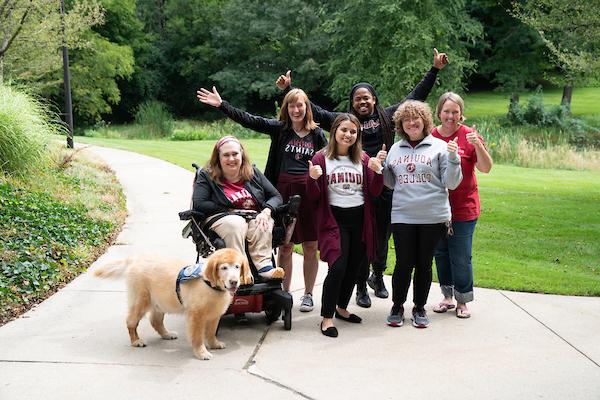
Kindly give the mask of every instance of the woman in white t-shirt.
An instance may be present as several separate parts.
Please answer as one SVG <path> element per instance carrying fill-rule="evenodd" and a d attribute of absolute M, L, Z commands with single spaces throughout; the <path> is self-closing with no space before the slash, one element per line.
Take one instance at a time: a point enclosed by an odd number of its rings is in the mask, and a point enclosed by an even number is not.
<path fill-rule="evenodd" d="M 361 125 L 357 118 L 350 114 L 342 114 L 333 121 L 329 144 L 314 156 L 309 164 L 309 172 L 307 180 L 307 193 L 310 199 L 315 202 L 318 229 L 317 236 L 321 259 L 329 264 L 329 269 L 323 285 L 321 317 L 321 333 L 330 337 L 338 337 L 338 332 L 333 323 L 333 317 L 352 323 L 361 323 L 361 318 L 347 311 L 347 307 L 354 288 L 358 268 L 366 257 L 373 260 L 376 242 L 374 220 L 371 198 L 379 195 L 383 187 L 382 168 L 381 161 L 387 157 L 385 151 L 381 151 L 377 157 L 370 158 L 362 149 L 361 140 Z"/>

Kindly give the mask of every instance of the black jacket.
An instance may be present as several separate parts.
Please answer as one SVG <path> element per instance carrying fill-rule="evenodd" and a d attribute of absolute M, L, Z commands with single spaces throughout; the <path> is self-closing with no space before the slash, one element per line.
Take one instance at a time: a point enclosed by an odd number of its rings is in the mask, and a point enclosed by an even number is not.
<path fill-rule="evenodd" d="M 394 125 L 392 119 L 393 115 L 398 108 L 400 104 L 407 100 L 414 100 L 425 101 L 432 89 L 439 71 L 436 67 L 432 67 L 424 76 L 420 82 L 415 87 L 403 100 L 396 104 L 382 109 L 384 114 L 379 116 L 380 119 L 386 119 L 386 123 L 382 124 L 379 133 L 383 142 L 389 150 L 394 142 L 394 133 L 393 129 Z M 328 111 L 311 102 L 311 107 L 314 119 L 325 130 L 330 131 L 334 120 L 341 113 Z M 384 129 L 387 125 L 391 129 Z M 379 104 L 379 98 L 377 98 L 377 104 Z M 379 114 L 379 112 L 376 108 L 375 112 Z M 352 103 L 349 108 L 352 110 Z M 372 157 L 376 154 L 370 154 Z"/>
<path fill-rule="evenodd" d="M 201 212 L 207 217 L 234 208 L 231 202 L 226 196 L 222 188 L 218 183 L 211 179 L 207 171 L 203 169 L 197 173 L 192 197 L 192 210 Z M 252 179 L 245 182 L 244 187 L 254 198 L 261 209 L 269 208 L 273 211 L 282 204 L 282 199 L 280 194 L 262 173 L 255 167 L 253 167 L 254 175 Z"/>
<path fill-rule="evenodd" d="M 221 105 L 219 109 L 234 121 L 245 127 L 255 131 L 267 134 L 271 137 L 271 142 L 265 169 L 265 175 L 273 185 L 277 186 L 277 180 L 280 172 L 281 161 L 281 157 L 284 152 L 284 147 L 286 143 L 286 138 L 293 133 L 292 128 L 286 126 L 283 121 L 256 116 L 239 109 L 232 106 L 226 101 L 222 101 Z M 327 140 L 322 129 L 319 127 L 310 132 L 313 134 L 313 141 L 315 153 L 327 145 Z"/>

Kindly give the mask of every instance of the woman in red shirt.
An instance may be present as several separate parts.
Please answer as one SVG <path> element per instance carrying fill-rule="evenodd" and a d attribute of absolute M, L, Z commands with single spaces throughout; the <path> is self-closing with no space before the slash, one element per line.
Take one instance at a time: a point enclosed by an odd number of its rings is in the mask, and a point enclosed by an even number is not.
<path fill-rule="evenodd" d="M 440 97 L 437 105 L 436 112 L 441 124 L 432 130 L 432 135 L 447 142 L 458 138 L 457 142 L 459 146 L 458 153 L 461 159 L 461 164 L 463 179 L 459 186 L 453 190 L 449 190 L 449 199 L 452 212 L 452 234 L 441 240 L 436 250 L 435 258 L 438 278 L 444 299 L 433 308 L 434 312 L 443 313 L 456 307 L 456 316 L 460 318 L 470 318 L 470 313 L 466 304 L 473 300 L 472 240 L 476 223 L 480 213 L 480 204 L 475 173 L 475 166 L 480 172 L 487 173 L 491 170 L 493 163 L 482 138 L 476 131 L 474 126 L 470 128 L 462 124 L 464 120 L 464 101 L 457 93 L 447 92 Z M 458 304 L 454 305 L 453 296 Z"/>

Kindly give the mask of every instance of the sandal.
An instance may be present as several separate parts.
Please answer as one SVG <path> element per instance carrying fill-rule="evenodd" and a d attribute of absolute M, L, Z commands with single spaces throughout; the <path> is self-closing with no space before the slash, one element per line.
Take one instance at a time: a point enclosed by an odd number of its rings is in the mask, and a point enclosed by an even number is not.
<path fill-rule="evenodd" d="M 470 311 L 464 308 L 457 308 L 456 311 L 456 316 L 457 318 L 466 319 L 471 317 Z"/>
<path fill-rule="evenodd" d="M 444 313 L 455 308 L 456 307 L 454 304 L 444 303 L 446 302 L 442 302 L 437 305 L 433 307 L 433 311 L 437 313 Z"/>

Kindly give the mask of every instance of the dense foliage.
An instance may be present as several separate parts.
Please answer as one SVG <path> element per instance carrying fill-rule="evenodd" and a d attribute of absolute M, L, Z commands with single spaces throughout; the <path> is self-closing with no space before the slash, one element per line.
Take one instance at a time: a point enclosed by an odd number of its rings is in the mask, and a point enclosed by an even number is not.
<path fill-rule="evenodd" d="M 367 80 L 376 86 L 384 103 L 389 103 L 405 96 L 431 66 L 433 47 L 449 54 L 450 64 L 439 76 L 434 95 L 442 91 L 478 88 L 493 89 L 514 93 L 549 82 L 583 84 L 597 81 L 597 59 L 589 56 L 598 51 L 597 1 L 536 0 L 531 2 L 507 0 L 410 1 L 374 0 L 341 1 L 290 0 L 283 3 L 270 0 L 67 0 L 67 42 L 71 50 L 72 84 L 77 126 L 90 126 L 102 119 L 112 122 L 132 121 L 141 103 L 151 100 L 162 101 L 174 115 L 207 119 L 220 115 L 196 102 L 195 91 L 200 87 L 217 86 L 223 97 L 238 106 L 257 112 L 272 114 L 280 95 L 273 83 L 277 76 L 291 68 L 295 86 L 304 88 L 316 102 L 325 106 L 345 109 L 348 90 L 353 83 Z M 39 93 L 61 104 L 60 19 L 56 2 L 45 0 L 9 0 L 3 3 L 17 10 L 31 9 L 20 33 L 16 31 L 24 12 L 13 12 L 10 20 L 0 20 L 0 42 L 18 33 L 5 55 L 0 54 L 5 78 L 35 86 Z M 49 18 L 42 21 L 45 11 Z"/>

